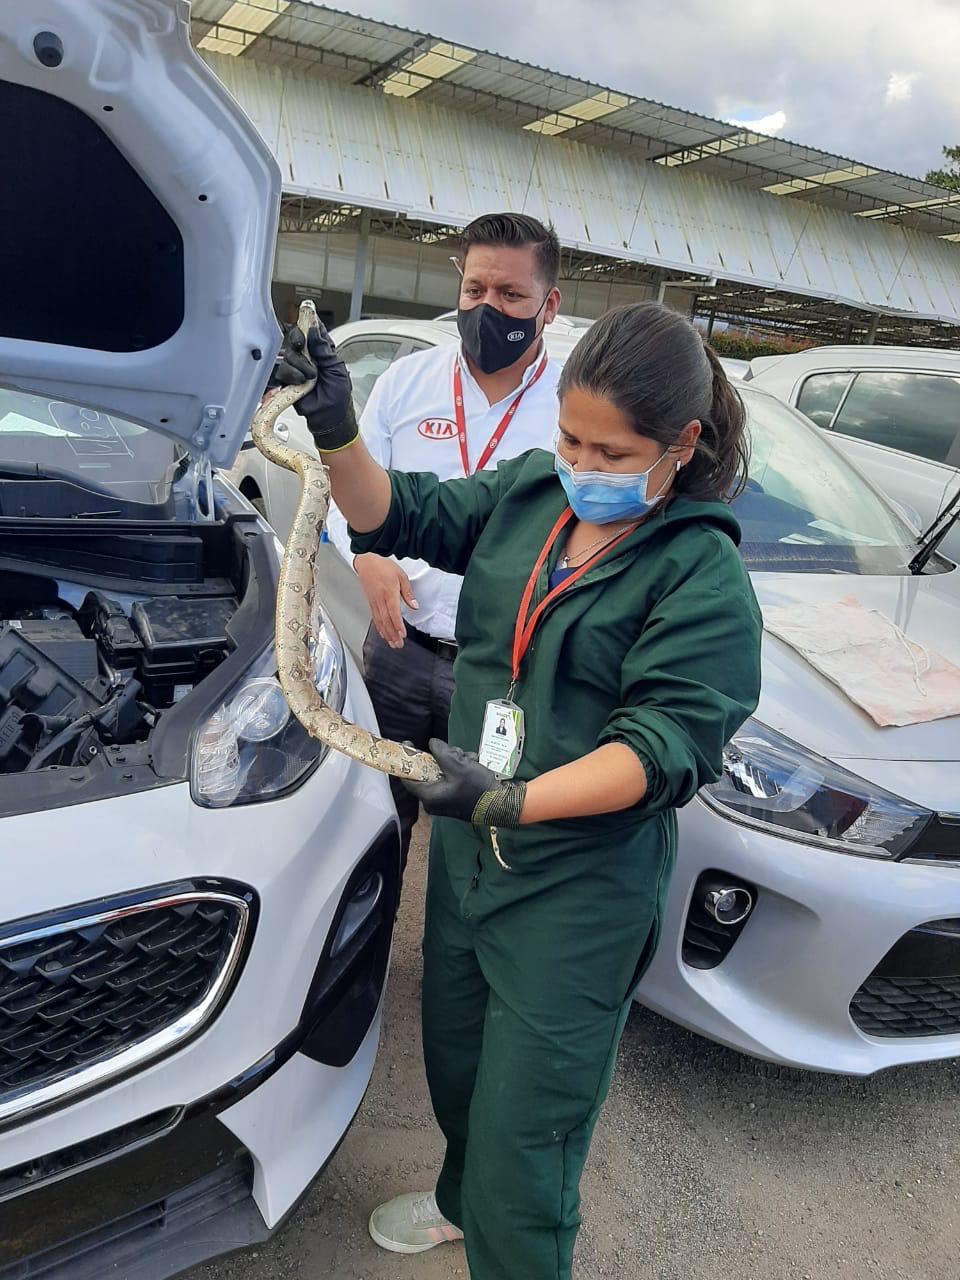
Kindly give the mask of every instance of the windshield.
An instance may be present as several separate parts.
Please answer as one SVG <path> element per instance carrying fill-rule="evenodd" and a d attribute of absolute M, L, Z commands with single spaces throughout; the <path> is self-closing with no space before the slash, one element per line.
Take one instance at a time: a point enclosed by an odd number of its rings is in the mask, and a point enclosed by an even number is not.
<path fill-rule="evenodd" d="M 747 489 L 731 506 L 742 527 L 741 554 L 750 570 L 897 575 L 909 573 L 908 564 L 917 547 L 911 530 L 844 457 L 795 411 L 766 395 L 739 388 L 747 409 L 751 454 Z"/>
<path fill-rule="evenodd" d="M 131 422 L 87 408 L 26 393 L 0 388 L 0 515 L 67 517 L 85 515 L 151 515 L 149 508 L 167 509 L 172 501 L 172 486 L 179 472 L 182 450 L 170 439 Z"/>

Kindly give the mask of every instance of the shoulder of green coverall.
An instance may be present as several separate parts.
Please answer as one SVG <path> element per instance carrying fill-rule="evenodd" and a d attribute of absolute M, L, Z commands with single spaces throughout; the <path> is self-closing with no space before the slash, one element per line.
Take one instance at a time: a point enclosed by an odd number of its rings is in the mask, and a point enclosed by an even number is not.
<path fill-rule="evenodd" d="M 623 742 L 637 754 L 647 773 L 647 795 L 633 811 L 588 820 L 593 830 L 684 805 L 701 786 L 720 775 L 724 745 L 756 707 L 759 695 L 761 618 L 750 581 L 737 550 L 740 526 L 725 503 L 693 501 L 679 496 L 657 513 L 546 611 L 523 666 L 515 697 L 526 713 L 527 742 L 517 777 L 527 780 L 611 742 Z M 391 473 L 393 493 L 389 517 L 380 530 L 354 539 L 354 548 L 421 558 L 438 568 L 465 574 L 457 625 L 460 646 L 449 734 L 452 743 L 475 751 L 486 700 L 504 697 L 510 682 L 510 653 L 520 597 L 544 540 L 567 503 L 548 452 L 534 451 L 468 478 L 440 483 L 434 475 Z M 549 564 L 542 572 L 536 598 L 546 595 Z"/>
<path fill-rule="evenodd" d="M 553 456 L 536 450 L 502 462 L 494 470 L 483 470 L 468 477 L 441 482 L 433 473 L 389 472 L 392 490 L 391 504 L 386 521 L 380 528 L 363 534 L 350 530 L 353 553 L 375 552 L 425 560 L 435 568 L 463 575 L 474 546 L 494 509 L 526 469 L 541 474 L 537 460 Z"/>

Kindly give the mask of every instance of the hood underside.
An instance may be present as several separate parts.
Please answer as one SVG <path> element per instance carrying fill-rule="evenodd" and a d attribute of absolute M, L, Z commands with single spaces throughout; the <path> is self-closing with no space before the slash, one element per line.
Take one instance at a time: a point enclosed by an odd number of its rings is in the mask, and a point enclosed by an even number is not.
<path fill-rule="evenodd" d="M 233 461 L 262 393 L 280 336 L 269 295 L 281 180 L 275 161 L 254 127 L 193 50 L 189 38 L 189 6 L 179 0 L 6 0 L 0 12 L 0 253 L 5 266 L 0 301 L 0 385 L 90 407 L 155 428 L 224 467 Z"/>

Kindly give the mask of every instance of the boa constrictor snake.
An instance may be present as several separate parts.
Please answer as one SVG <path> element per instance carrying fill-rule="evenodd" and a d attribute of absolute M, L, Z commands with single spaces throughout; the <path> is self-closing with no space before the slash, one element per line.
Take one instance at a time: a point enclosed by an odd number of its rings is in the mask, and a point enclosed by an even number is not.
<path fill-rule="evenodd" d="M 275 424 L 280 414 L 312 390 L 316 380 L 311 381 L 279 389 L 261 404 L 250 427 L 254 444 L 268 460 L 298 475 L 301 483 L 301 493 L 283 557 L 277 591 L 275 627 L 275 649 L 279 681 L 290 708 L 305 730 L 320 742 L 364 764 L 398 778 L 434 783 L 443 775 L 432 755 L 378 736 L 344 719 L 320 696 L 315 679 L 316 634 L 321 614 L 315 579 L 315 562 L 330 501 L 329 471 L 320 458 L 291 447 L 276 437 Z M 314 303 L 308 300 L 301 304 L 297 323 L 305 337 L 318 320 Z"/>

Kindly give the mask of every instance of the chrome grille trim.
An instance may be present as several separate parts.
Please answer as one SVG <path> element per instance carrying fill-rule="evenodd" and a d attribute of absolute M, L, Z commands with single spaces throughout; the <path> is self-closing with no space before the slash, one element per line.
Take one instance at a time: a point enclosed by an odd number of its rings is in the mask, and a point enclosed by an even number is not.
<path fill-rule="evenodd" d="M 56 925 L 29 930 L 0 940 L 5 948 L 118 921 L 148 911 L 179 906 L 196 902 L 219 903 L 237 912 L 238 921 L 228 954 L 206 995 L 171 1024 L 133 1044 L 86 1066 L 69 1071 L 39 1087 L 26 1086 L 0 1100 L 0 1128 L 29 1119 L 42 1112 L 98 1089 L 178 1047 L 199 1032 L 211 1019 L 221 1003 L 241 960 L 250 925 L 250 903 L 243 897 L 231 893 L 208 890 L 194 890 L 142 900 L 124 907 L 60 920 Z"/>

